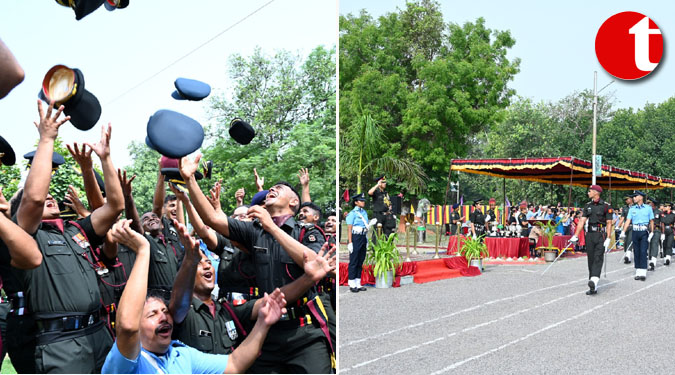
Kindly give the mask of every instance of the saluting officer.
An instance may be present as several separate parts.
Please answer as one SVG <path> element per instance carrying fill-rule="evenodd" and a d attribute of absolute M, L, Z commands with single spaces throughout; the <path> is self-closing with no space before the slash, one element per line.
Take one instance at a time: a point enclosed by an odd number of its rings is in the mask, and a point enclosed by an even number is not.
<path fill-rule="evenodd" d="M 626 238 L 623 245 L 625 254 L 623 259 L 625 264 L 630 264 L 633 257 L 633 252 L 631 248 L 632 240 L 632 227 L 629 226 L 626 234 Z M 624 196 L 626 205 L 622 208 L 622 216 L 620 224 L 620 227 L 623 228 L 629 211 L 633 204 L 633 197 L 632 193 Z"/>
<path fill-rule="evenodd" d="M 348 272 L 348 282 L 351 292 L 355 293 L 368 290 L 360 284 L 362 271 L 362 266 L 366 256 L 367 246 L 368 216 L 364 208 L 365 204 L 365 198 L 363 193 L 351 197 L 355 207 L 347 216 L 346 221 L 348 225 L 348 249 L 350 254 L 350 258 Z"/>
<path fill-rule="evenodd" d="M 662 214 L 661 210 L 657 208 L 659 202 L 655 198 L 651 197 L 647 197 L 647 202 L 651 207 L 654 213 L 654 221 L 653 219 L 654 227 L 653 235 L 649 244 L 649 256 L 648 271 L 655 271 L 655 266 L 660 249 L 662 245 L 662 242 L 665 238 L 661 229 L 661 222 Z"/>
<path fill-rule="evenodd" d="M 675 239 L 674 235 L 673 226 L 675 223 L 675 213 L 672 212 L 672 202 L 664 202 L 664 212 L 662 216 L 661 221 L 663 232 L 664 237 L 663 246 L 663 250 L 665 257 L 664 264 L 669 267 L 671 260 L 673 243 Z"/>
<path fill-rule="evenodd" d="M 482 204 L 482 199 L 478 199 L 473 202 L 474 211 L 470 215 L 471 231 L 474 239 L 484 234 L 485 232 L 485 225 L 486 223 L 485 216 L 480 209 L 480 205 Z"/>
<path fill-rule="evenodd" d="M 576 244 L 578 241 L 578 236 L 588 219 L 588 229 L 586 235 L 586 244 L 589 274 L 589 278 L 587 295 L 593 295 L 597 293 L 597 287 L 603 263 L 603 257 L 605 252 L 609 249 L 612 227 L 611 222 L 613 219 L 613 211 L 609 204 L 602 200 L 600 196 L 602 189 L 599 185 L 591 185 L 588 191 L 588 195 L 591 201 L 586 204 L 583 210 L 583 215 L 570 242 Z"/>
<path fill-rule="evenodd" d="M 647 252 L 648 244 L 653 236 L 654 222 L 653 224 L 654 214 L 651 207 L 643 203 L 646 194 L 636 189 L 633 194 L 634 205 L 630 209 L 620 236 L 622 240 L 626 237 L 626 231 L 628 227 L 632 225 L 633 237 L 632 239 L 635 256 L 635 270 L 636 268 L 635 280 L 646 281 L 647 265 Z M 649 229 L 653 233 L 648 233 Z"/>

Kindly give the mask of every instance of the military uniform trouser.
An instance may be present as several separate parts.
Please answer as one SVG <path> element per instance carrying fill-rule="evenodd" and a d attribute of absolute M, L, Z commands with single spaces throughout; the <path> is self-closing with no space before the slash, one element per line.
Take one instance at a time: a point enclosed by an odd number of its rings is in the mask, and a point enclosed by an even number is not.
<path fill-rule="evenodd" d="M 634 265 L 636 269 L 647 269 L 647 264 L 648 240 L 648 236 L 649 232 L 645 230 L 646 231 L 633 231 L 633 237 Z"/>
<path fill-rule="evenodd" d="M 675 240 L 673 233 L 673 231 L 670 231 L 666 230 L 665 235 L 665 239 L 663 243 L 663 247 L 664 255 L 666 256 L 671 255 L 672 257 L 673 251 L 673 244 Z"/>
<path fill-rule="evenodd" d="M 585 236 L 586 242 L 586 248 L 588 265 L 589 277 L 600 277 L 604 258 L 604 244 L 606 231 L 595 231 L 593 232 L 587 232 Z"/>
<path fill-rule="evenodd" d="M 103 321 L 101 321 L 87 328 L 66 333 L 57 340 L 41 345 L 36 345 L 34 357 L 36 373 L 70 373 L 77 374 L 100 373 L 106 357 L 113 345 L 113 339 Z M 40 341 L 40 335 L 37 340 Z"/>
<path fill-rule="evenodd" d="M 375 211 L 374 213 L 376 220 L 377 218 L 377 222 L 372 228 L 373 232 L 372 236 L 372 240 L 376 241 L 376 235 L 378 232 L 378 224 L 382 224 L 382 234 L 389 237 L 389 234 L 393 233 L 393 229 L 388 225 L 389 221 L 388 220 L 391 214 L 385 214 L 385 212 Z"/>
<path fill-rule="evenodd" d="M 35 326 L 34 321 L 31 316 L 26 315 L 18 316 L 10 313 L 7 318 L 7 336 L 3 336 L 3 348 L 5 346 L 13 366 L 18 374 L 36 373 L 35 362 Z"/>
<path fill-rule="evenodd" d="M 352 240 L 353 250 L 349 257 L 348 276 L 348 280 L 361 279 L 362 269 L 363 263 L 365 259 L 367 250 L 367 234 L 358 234 L 352 233 Z"/>
<path fill-rule="evenodd" d="M 661 239 L 660 240 L 661 235 L 661 231 L 659 230 L 655 230 L 652 238 L 649 245 L 649 257 L 658 257 L 660 247 L 662 246 Z"/>

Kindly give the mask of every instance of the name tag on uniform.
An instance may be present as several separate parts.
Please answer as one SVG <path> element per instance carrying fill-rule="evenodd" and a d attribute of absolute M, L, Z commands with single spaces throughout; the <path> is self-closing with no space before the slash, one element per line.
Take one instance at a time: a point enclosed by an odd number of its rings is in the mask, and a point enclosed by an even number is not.
<path fill-rule="evenodd" d="M 235 340 L 238 338 L 238 334 L 236 328 L 236 327 L 233 321 L 227 321 L 225 324 L 227 331 L 228 336 L 231 340 Z"/>
<path fill-rule="evenodd" d="M 255 252 L 266 253 L 268 252 L 268 249 L 263 247 L 253 246 L 253 247 L 255 251 Z"/>
<path fill-rule="evenodd" d="M 81 248 L 86 249 L 90 247 L 90 245 L 83 234 L 79 232 L 76 235 L 72 236 L 72 238 Z"/>
<path fill-rule="evenodd" d="M 199 336 L 202 337 L 211 337 L 212 335 L 213 334 L 209 331 L 204 330 L 200 330 L 199 332 Z"/>
<path fill-rule="evenodd" d="M 66 244 L 66 242 L 59 240 L 48 240 L 48 245 L 51 246 L 65 246 Z"/>

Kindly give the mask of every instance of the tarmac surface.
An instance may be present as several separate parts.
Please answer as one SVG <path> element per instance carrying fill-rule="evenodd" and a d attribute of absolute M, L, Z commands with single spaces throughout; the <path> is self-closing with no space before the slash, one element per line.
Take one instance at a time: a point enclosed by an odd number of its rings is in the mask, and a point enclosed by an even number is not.
<path fill-rule="evenodd" d="M 339 287 L 339 374 L 529 374 L 603 374 L 674 373 L 675 367 L 671 353 L 675 343 L 675 265 L 665 266 L 659 259 L 655 272 L 648 272 L 646 281 L 635 281 L 633 264 L 626 265 L 621 262 L 623 251 L 607 254 L 607 278 L 602 273 L 597 295 L 586 296 L 588 278 L 587 257 L 559 260 L 542 276 L 549 264 L 533 265 L 488 265 L 481 276 L 456 278 L 421 284 L 405 285 L 399 288 L 383 289 L 368 288 L 367 292 L 351 293 L 347 287 Z"/>

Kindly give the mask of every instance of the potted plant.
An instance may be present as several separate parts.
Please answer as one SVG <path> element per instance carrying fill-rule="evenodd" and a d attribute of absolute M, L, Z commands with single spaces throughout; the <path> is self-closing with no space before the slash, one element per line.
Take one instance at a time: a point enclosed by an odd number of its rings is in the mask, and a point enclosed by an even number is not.
<path fill-rule="evenodd" d="M 558 249 L 553 246 L 553 238 L 556 233 L 557 224 L 552 220 L 544 222 L 538 222 L 535 224 L 541 228 L 548 241 L 546 246 L 541 246 L 536 249 L 543 252 L 544 258 L 546 262 L 553 262 L 558 254 Z"/>
<path fill-rule="evenodd" d="M 474 266 L 478 267 L 481 271 L 483 270 L 482 259 L 490 255 L 489 254 L 487 247 L 482 240 L 484 236 L 480 236 L 479 238 L 475 239 L 471 238 L 467 238 L 464 243 L 462 248 L 460 250 L 460 255 L 464 256 L 467 260 L 468 266 Z"/>
<path fill-rule="evenodd" d="M 388 238 L 383 234 L 376 234 L 376 241 L 371 241 L 368 246 L 368 252 L 365 263 L 373 266 L 373 274 L 376 280 L 376 288 L 387 288 L 392 286 L 396 270 L 402 262 L 400 255 L 396 246 L 397 240 L 397 233 L 391 233 Z"/>

